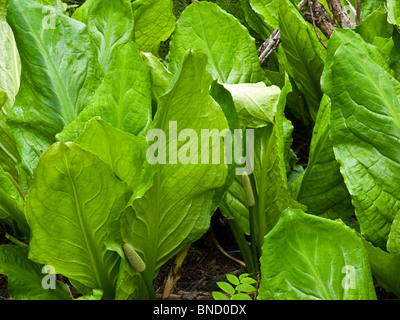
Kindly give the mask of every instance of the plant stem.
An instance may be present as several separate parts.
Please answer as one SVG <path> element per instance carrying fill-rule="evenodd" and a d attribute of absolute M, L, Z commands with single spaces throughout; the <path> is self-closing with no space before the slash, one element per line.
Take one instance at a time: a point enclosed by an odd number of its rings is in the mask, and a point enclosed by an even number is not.
<path fill-rule="evenodd" d="M 149 277 L 148 271 L 147 273 L 145 269 L 145 271 L 141 272 L 142 278 L 145 284 L 149 295 L 149 299 L 152 300 L 156 300 L 156 295 L 152 279 L 152 277 Z"/>
<path fill-rule="evenodd" d="M 239 247 L 242 256 L 246 266 L 247 271 L 250 273 L 255 273 L 256 271 L 253 260 L 252 252 L 249 247 L 247 242 L 235 219 L 227 219 L 228 222 L 230 226 L 232 232 Z"/>
<path fill-rule="evenodd" d="M 247 183 L 244 182 L 244 188 L 250 190 L 245 190 L 245 193 L 251 192 L 252 201 L 247 200 L 249 208 L 249 221 L 250 231 L 251 245 L 251 249 L 254 267 L 256 272 L 259 272 L 259 263 L 257 247 L 256 234 L 255 226 L 256 214 L 254 206 L 258 200 L 257 190 L 256 188 L 254 176 L 252 173 L 247 179 L 249 186 L 246 186 Z M 260 253 L 262 248 L 258 248 Z M 260 231 L 259 229 L 258 227 L 258 231 Z M 242 180 L 245 181 L 246 179 Z"/>
<path fill-rule="evenodd" d="M 254 211 L 254 206 L 250 206 L 249 209 L 249 217 L 250 229 L 251 245 L 251 249 L 254 267 L 255 267 L 255 272 L 259 273 L 259 267 L 257 250 L 255 233 L 254 222 L 255 218 Z"/>

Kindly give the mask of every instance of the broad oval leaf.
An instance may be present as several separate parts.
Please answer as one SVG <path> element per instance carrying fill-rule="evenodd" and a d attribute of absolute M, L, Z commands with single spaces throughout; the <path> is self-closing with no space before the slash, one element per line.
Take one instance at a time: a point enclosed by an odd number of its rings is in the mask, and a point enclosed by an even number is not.
<path fill-rule="evenodd" d="M 242 26 L 236 18 L 222 10 L 218 5 L 208 2 L 198 2 L 196 1 L 187 7 L 181 15 L 177 23 L 176 29 L 171 39 L 169 58 L 169 67 L 172 72 L 176 72 L 183 60 L 186 50 L 190 49 L 200 51 L 208 55 L 207 69 L 214 78 L 219 78 L 222 83 L 253 83 L 261 81 L 265 79 L 264 73 L 260 67 L 254 40 L 249 34 L 248 30 Z M 215 21 L 219 21 L 216 28 Z"/>
<path fill-rule="evenodd" d="M 32 231 L 29 258 L 40 263 L 51 265 L 55 268 L 56 272 L 79 282 L 90 288 L 103 290 L 105 299 L 113 298 L 115 290 L 115 284 L 118 271 L 119 255 L 115 252 L 107 250 L 105 242 L 112 222 L 118 218 L 125 206 L 129 198 L 129 188 L 115 176 L 110 166 L 101 160 L 94 154 L 84 150 L 74 143 L 64 143 L 60 142 L 53 145 L 43 154 L 35 171 L 35 180 L 26 199 L 26 215 Z"/>
<path fill-rule="evenodd" d="M 88 21 L 87 23 L 89 32 L 98 52 L 98 57 L 100 65 L 105 73 L 107 73 L 109 66 L 109 60 L 112 56 L 112 52 L 117 45 L 126 42 L 132 38 L 134 22 L 132 8 L 129 2 L 125 0 L 115 0 L 111 1 L 107 0 L 97 0 L 90 8 L 88 11 Z"/>
<path fill-rule="evenodd" d="M 360 238 L 350 228 L 339 222 L 307 214 L 300 210 L 287 209 L 282 214 L 281 218 L 275 227 L 265 238 L 263 249 L 263 254 L 261 258 L 261 280 L 258 299 L 261 300 L 375 300 L 376 296 L 367 253 Z"/>
<path fill-rule="evenodd" d="M 167 0 L 161 1 L 157 0 L 137 0 L 132 3 L 135 24 L 134 29 L 134 38 L 139 50 L 152 53 L 156 55 L 158 54 L 158 50 L 161 42 L 167 40 L 175 29 L 176 18 L 173 13 L 173 0 Z"/>
<path fill-rule="evenodd" d="M 399 116 L 400 104 L 399 98 L 400 84 L 366 54 L 361 51 L 355 56 L 353 46 L 342 44 L 334 55 L 331 66 L 332 70 L 332 87 L 331 134 L 335 155 L 340 164 L 342 174 L 347 187 L 351 195 L 357 218 L 360 224 L 361 232 L 367 240 L 384 249 L 386 245 L 392 222 L 400 209 L 400 199 L 398 191 L 400 187 L 398 176 L 400 176 L 400 120 Z"/>
<path fill-rule="evenodd" d="M 307 206 L 307 212 L 332 219 L 341 219 L 346 222 L 354 214 L 354 209 L 351 203 L 351 198 L 343 179 L 338 162 L 336 160 L 330 135 L 330 125 L 331 103 L 328 97 L 324 95 L 318 112 L 311 142 L 309 160 L 306 169 L 302 175 L 291 185 L 293 197 L 301 203 Z"/>
<path fill-rule="evenodd" d="M 42 152 L 55 141 L 55 135 L 63 130 L 64 126 L 72 122 L 88 103 L 99 82 L 97 72 L 98 66 L 96 57 L 85 25 L 69 17 L 52 7 L 45 7 L 32 0 L 20 0 L 9 3 L 7 19 L 14 32 L 21 58 L 22 67 L 21 84 L 14 107 L 8 115 L 8 119 L 20 153 L 23 167 L 33 176 L 33 171 Z M 47 8 L 52 10 L 47 16 L 43 14 Z"/>
<path fill-rule="evenodd" d="M 242 126 L 254 128 L 262 127 L 274 122 L 277 106 L 281 91 L 279 87 L 274 85 L 270 86 L 266 86 L 264 82 L 259 82 L 256 83 L 224 84 L 224 87 L 231 93 L 235 106 L 236 110 Z"/>
<path fill-rule="evenodd" d="M 73 141 L 79 137 L 85 129 L 86 123 L 94 117 L 99 117 L 119 129 L 137 135 L 145 131 L 151 120 L 152 113 L 151 98 L 151 89 L 149 72 L 141 57 L 134 43 L 130 41 L 129 42 L 117 45 L 114 49 L 109 62 L 109 70 L 103 79 L 98 89 L 91 100 L 85 108 L 62 132 L 57 135 L 58 141 Z"/>
<path fill-rule="evenodd" d="M 109 164 L 115 173 L 120 179 L 128 184 L 134 191 L 135 196 L 141 196 L 151 185 L 154 172 L 153 167 L 146 161 L 146 154 L 148 146 L 148 142 L 143 138 L 136 137 L 132 134 L 125 132 L 113 127 L 108 123 L 103 120 L 95 118 L 88 122 L 84 133 L 74 142 L 84 149 L 92 152 L 97 155 L 100 159 Z"/>
<path fill-rule="evenodd" d="M 221 108 L 211 97 L 209 93 L 209 88 L 212 82 L 210 74 L 206 71 L 207 57 L 201 53 L 188 51 L 180 71 L 176 75 L 167 93 L 160 98 L 154 126 L 158 135 L 158 150 L 149 149 L 148 160 L 152 160 L 154 156 L 151 152 L 156 152 L 161 160 L 164 153 L 166 162 L 154 164 L 157 168 L 153 181 L 153 185 L 142 197 L 135 200 L 132 205 L 133 211 L 123 215 L 121 232 L 125 242 L 130 244 L 143 256 L 146 267 L 145 274 L 148 279 L 153 279 L 162 265 L 175 254 L 203 235 L 209 227 L 211 215 L 216 208 L 226 188 L 228 169 L 227 164 L 201 164 L 193 149 L 200 155 L 202 149 L 208 148 L 207 142 L 196 141 L 196 136 L 200 139 L 202 129 L 212 128 L 221 131 L 230 128 Z M 192 146 L 190 158 L 192 162 L 184 164 L 178 150 L 185 147 Z M 191 136 L 189 141 L 179 133 L 184 129 L 190 129 L 195 136 Z M 219 151 L 223 152 L 223 147 L 221 143 Z M 151 146 L 157 146 L 157 140 Z"/>

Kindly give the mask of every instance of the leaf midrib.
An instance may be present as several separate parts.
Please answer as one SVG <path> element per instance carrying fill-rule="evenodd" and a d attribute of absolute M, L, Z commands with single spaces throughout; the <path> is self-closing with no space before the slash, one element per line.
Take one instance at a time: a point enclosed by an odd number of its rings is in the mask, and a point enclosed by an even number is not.
<path fill-rule="evenodd" d="M 67 157 L 65 152 L 63 152 L 64 162 L 65 167 L 67 171 L 68 178 L 73 190 L 73 197 L 75 202 L 75 206 L 76 212 L 78 218 L 80 229 L 84 238 L 85 246 L 88 252 L 97 285 L 104 290 L 105 295 L 111 291 L 107 291 L 110 287 L 109 278 L 104 270 L 106 270 L 99 258 L 101 254 L 100 253 L 95 243 L 93 238 L 88 230 L 84 220 L 83 214 L 84 210 L 81 205 L 81 203 L 74 180 L 72 177 Z"/>

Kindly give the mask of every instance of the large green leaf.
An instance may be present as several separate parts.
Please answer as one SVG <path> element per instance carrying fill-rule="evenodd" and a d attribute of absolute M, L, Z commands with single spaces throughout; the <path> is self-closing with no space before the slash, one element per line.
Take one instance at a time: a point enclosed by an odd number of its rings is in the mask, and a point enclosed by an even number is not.
<path fill-rule="evenodd" d="M 254 40 L 249 34 L 248 30 L 241 25 L 232 15 L 228 14 L 215 4 L 207 2 L 194 2 L 186 8 L 179 18 L 176 28 L 171 40 L 169 58 L 170 62 L 169 67 L 172 72 L 176 71 L 182 63 L 186 50 L 191 49 L 203 52 L 208 55 L 208 60 L 207 69 L 214 78 L 219 78 L 222 83 L 252 83 L 262 81 L 265 77 L 263 72 L 260 67 Z M 214 24 L 218 20 L 218 25 Z"/>
<path fill-rule="evenodd" d="M 96 57 L 85 25 L 68 17 L 59 11 L 54 11 L 49 23 L 42 23 L 44 18 L 43 11 L 44 7 L 33 0 L 21 0 L 10 2 L 7 18 L 14 32 L 21 57 L 22 67 L 21 86 L 14 107 L 8 115 L 9 120 L 21 157 L 22 165 L 32 175 L 32 171 L 35 167 L 41 153 L 55 141 L 55 136 L 78 115 L 87 104 L 93 93 L 98 82 L 96 76 Z"/>
<path fill-rule="evenodd" d="M 368 56 L 376 63 L 386 71 L 391 73 L 390 62 L 387 56 L 377 47 L 366 42 L 361 35 L 349 29 L 336 29 L 333 33 L 329 41 L 324 70 L 322 75 L 321 82 L 322 89 L 328 96 L 332 96 L 332 61 L 338 48 L 344 44 L 354 52 Z M 367 37 L 368 32 L 360 28 L 358 29 L 360 33 L 367 33 L 363 36 Z"/>
<path fill-rule="evenodd" d="M 167 40 L 175 29 L 176 20 L 172 10 L 173 8 L 173 0 L 167 0 L 161 1 L 157 0 L 137 0 L 132 3 L 135 23 L 134 32 L 134 39 L 140 51 L 151 52 L 156 55 L 157 55 L 159 47 L 161 42 Z"/>
<path fill-rule="evenodd" d="M 331 137 L 334 147 L 335 156 L 339 162 L 346 185 L 351 195 L 357 218 L 360 224 L 361 232 L 367 240 L 380 247 L 385 248 L 392 222 L 400 208 L 400 198 L 398 192 L 400 185 L 398 178 L 400 174 L 400 120 L 399 116 L 400 104 L 399 100 L 400 84 L 366 54 L 360 51 L 355 56 L 352 45 L 342 44 L 332 58 L 331 119 Z"/>
<path fill-rule="evenodd" d="M 292 198 L 288 189 L 285 151 L 286 143 L 284 129 L 286 119 L 284 115 L 284 111 L 287 95 L 291 90 L 291 86 L 287 76 L 285 85 L 282 90 L 277 107 L 274 123 L 254 130 L 254 168 L 253 172 L 257 193 L 257 197 L 254 209 L 256 222 L 255 227 L 257 238 L 258 248 L 262 248 L 264 237 L 274 226 L 277 222 L 283 210 L 287 208 L 303 208 L 303 206 Z"/>
<path fill-rule="evenodd" d="M 45 277 L 53 277 L 53 275 L 49 275 L 45 272 L 42 272 L 42 266 L 28 259 L 28 246 L 2 245 L 0 248 L 0 273 L 6 275 L 8 279 L 8 291 L 12 299 L 17 300 L 70 300 L 71 296 L 67 287 L 65 284 L 55 280 L 55 273 L 54 276 L 54 280 L 48 280 L 47 282 Z M 50 281 L 54 281 L 55 287 L 46 288 L 47 286 L 43 287 L 42 284 L 51 285 Z"/>
<path fill-rule="evenodd" d="M 292 194 L 295 199 L 301 203 L 307 206 L 307 212 L 311 214 L 315 214 L 326 218 L 347 220 L 354 214 L 354 209 L 351 203 L 351 198 L 340 172 L 340 168 L 337 162 L 334 154 L 332 141 L 329 136 L 330 132 L 330 124 L 331 104 L 329 98 L 324 96 L 319 110 L 314 128 L 310 149 L 309 160 L 304 174 L 292 184 Z"/>
<path fill-rule="evenodd" d="M 14 104 L 15 98 L 19 89 L 21 68 L 19 55 L 13 32 L 6 20 L 7 6 L 10 0 L 0 0 L 0 52 L 2 52 L 0 59 L 0 166 L 17 178 L 15 166 L 19 159 L 18 151 L 17 149 L 6 120 L 6 116 Z"/>
<path fill-rule="evenodd" d="M 166 151 L 165 164 L 155 163 L 157 170 L 154 176 L 152 187 L 142 197 L 135 200 L 132 205 L 133 211 L 124 215 L 122 222 L 122 233 L 124 241 L 132 245 L 141 256 L 146 265 L 146 269 L 143 273 L 146 279 L 153 279 L 161 266 L 180 250 L 199 238 L 207 231 L 210 223 L 210 217 L 216 208 L 226 188 L 226 182 L 228 171 L 227 165 L 222 162 L 218 164 L 202 164 L 201 161 L 207 160 L 201 154 L 201 150 L 208 150 L 210 155 L 213 148 L 223 153 L 223 144 L 216 148 L 215 143 L 208 145 L 209 141 L 197 140 L 201 135 L 201 130 L 211 128 L 220 131 L 230 128 L 221 108 L 211 97 L 209 93 L 209 88 L 212 82 L 212 78 L 206 70 L 207 62 L 207 56 L 203 53 L 188 51 L 180 70 L 175 76 L 173 81 L 166 94 L 160 98 L 154 126 L 158 131 L 158 139 L 150 146 L 147 160 L 153 163 L 156 151 L 160 160 Z M 181 151 L 191 147 L 199 152 L 196 156 L 194 149 L 190 150 L 190 156 Z M 181 156 L 186 154 L 189 158 L 190 162 L 183 164 Z M 176 132 L 169 130 L 176 124 Z M 164 144 L 161 132 L 165 133 L 165 138 Z M 151 135 L 147 138 L 153 141 L 155 137 Z M 184 132 L 183 129 L 190 129 L 192 132 Z M 173 149 L 176 142 L 177 150 Z M 158 150 L 153 149 L 158 144 Z M 179 160 L 175 158 L 178 152 Z M 188 141 L 188 134 L 192 134 Z M 166 150 L 162 149 L 166 144 Z"/>
<path fill-rule="evenodd" d="M 117 176 L 131 187 L 137 195 L 141 195 L 150 185 L 152 181 L 152 168 L 146 159 L 146 153 L 148 146 L 147 141 L 143 138 L 139 138 L 130 133 L 124 132 L 111 126 L 111 125 L 103 120 L 97 119 L 91 119 L 88 123 L 84 133 L 75 142 L 84 149 L 95 153 L 100 159 L 109 164 Z"/>
<path fill-rule="evenodd" d="M 113 298 L 119 260 L 117 253 L 107 250 L 105 243 L 112 222 L 118 219 L 129 198 L 130 193 L 126 185 L 117 178 L 109 165 L 104 162 L 91 152 L 84 150 L 74 143 L 64 143 L 60 142 L 53 145 L 43 154 L 35 171 L 35 180 L 26 199 L 26 215 L 32 231 L 29 258 L 40 263 L 51 265 L 55 268 L 56 272 L 77 281 L 90 288 L 103 290 L 105 298 Z"/>
<path fill-rule="evenodd" d="M 224 84 L 224 87 L 231 93 L 239 119 L 240 119 L 241 125 L 253 128 L 257 128 L 265 126 L 274 122 L 275 114 L 281 91 L 279 87 L 274 85 L 270 86 L 266 86 L 264 82 L 260 82 L 256 83 Z"/>
<path fill-rule="evenodd" d="M 318 109 L 323 95 L 321 89 L 320 80 L 324 65 L 324 54 L 323 49 L 316 36 L 312 25 L 305 21 L 304 17 L 300 13 L 296 7 L 288 0 L 279 0 L 279 25 L 282 44 L 288 63 L 288 73 L 294 80 L 296 84 L 304 95 L 311 118 L 315 121 Z"/>
<path fill-rule="evenodd" d="M 61 141 L 74 141 L 84 131 L 87 121 L 96 116 L 100 117 L 111 124 L 116 128 L 137 135 L 146 129 L 150 122 L 152 113 L 151 98 L 151 88 L 149 72 L 140 55 L 134 43 L 130 41 L 114 48 L 112 56 L 109 62 L 109 69 L 95 94 L 86 107 L 69 126 L 65 127 L 61 133 L 57 135 L 57 139 Z"/>
<path fill-rule="evenodd" d="M 360 238 L 350 228 L 339 222 L 307 214 L 300 210 L 293 210 L 287 209 L 282 215 L 277 225 L 265 238 L 261 263 L 261 280 L 258 299 L 264 300 L 375 300 L 376 296 L 367 253 Z"/>
<path fill-rule="evenodd" d="M 126 0 L 115 0 L 111 1 L 107 0 L 97 0 L 90 8 L 88 12 L 88 19 L 87 23 L 89 32 L 94 43 L 98 51 L 98 57 L 100 65 L 105 73 L 107 73 L 109 66 L 109 60 L 111 59 L 114 48 L 119 44 L 124 43 L 131 39 L 133 34 L 134 19 L 131 4 Z"/>

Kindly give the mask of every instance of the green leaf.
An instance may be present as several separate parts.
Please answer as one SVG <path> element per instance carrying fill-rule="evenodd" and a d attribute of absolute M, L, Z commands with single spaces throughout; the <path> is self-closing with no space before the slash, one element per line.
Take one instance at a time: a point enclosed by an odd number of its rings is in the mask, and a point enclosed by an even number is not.
<path fill-rule="evenodd" d="M 369 242 L 362 238 L 365 247 L 369 254 L 370 259 L 371 270 L 373 275 L 376 279 L 380 286 L 382 286 L 387 292 L 391 292 L 395 293 L 399 298 L 400 294 L 400 277 L 397 271 L 400 267 L 400 255 L 387 252 L 375 246 Z"/>
<path fill-rule="evenodd" d="M 241 230 L 244 234 L 249 234 L 249 210 L 243 188 L 242 183 L 242 177 L 238 175 L 234 177 L 234 178 L 231 184 L 228 189 L 225 193 L 219 205 L 219 207 L 223 215 L 228 219 L 234 219 L 239 226 Z"/>
<path fill-rule="evenodd" d="M 249 2 L 254 11 L 260 15 L 265 24 L 267 24 L 270 30 L 274 30 L 279 27 L 278 7 L 279 1 L 273 0 L 249 0 Z"/>
<path fill-rule="evenodd" d="M 237 293 L 233 295 L 230 300 L 252 300 L 252 298 L 247 294 L 241 293 Z"/>
<path fill-rule="evenodd" d="M 28 246 L 2 245 L 0 248 L 0 273 L 6 275 L 8 279 L 8 291 L 12 299 L 17 300 L 72 300 L 67 286 L 63 283 L 54 279 L 55 288 L 50 287 L 46 289 L 42 286 L 43 281 L 47 284 L 45 277 L 47 274 L 42 271 L 42 266 L 28 259 Z"/>
<path fill-rule="evenodd" d="M 22 0 L 20 1 L 12 1 L 9 6 L 7 19 L 13 29 L 21 57 L 22 67 L 21 86 L 14 107 L 8 115 L 8 119 L 20 153 L 23 167 L 33 176 L 33 170 L 36 166 L 41 153 L 55 141 L 55 135 L 58 133 L 76 117 L 88 103 L 95 89 L 98 82 L 96 67 L 96 60 L 86 28 L 83 24 L 70 18 L 56 10 L 44 19 L 43 6 L 32 0 Z"/>
<path fill-rule="evenodd" d="M 208 148 L 206 140 L 204 146 L 196 145 L 196 136 L 201 137 L 201 130 L 212 128 L 221 131 L 229 128 L 228 123 L 220 107 L 209 95 L 209 90 L 212 80 L 210 74 L 206 71 L 207 57 L 201 53 L 189 51 L 184 61 L 181 69 L 175 76 L 173 82 L 166 93 L 160 99 L 154 122 L 154 128 L 159 130 L 152 132 L 161 143 L 151 136 L 147 136 L 148 140 L 154 141 L 148 150 L 148 160 L 155 164 L 157 170 L 154 176 L 153 185 L 142 197 L 135 200 L 132 205 L 133 212 L 123 215 L 121 232 L 125 242 L 131 244 L 138 253 L 142 255 L 147 268 L 143 273 L 147 279 L 153 279 L 161 266 L 175 254 L 202 236 L 208 229 L 211 215 L 214 211 L 227 187 L 226 183 L 228 168 L 224 163 L 216 164 L 202 164 L 192 150 L 187 164 L 182 163 L 182 151 L 177 155 L 177 150 L 191 146 L 198 150 Z M 196 135 L 188 141 L 186 137 L 178 137 L 177 133 L 184 129 L 192 129 Z M 165 153 L 165 164 L 156 161 L 154 152 L 158 152 L 159 161 Z M 163 150 L 163 133 L 168 149 Z M 223 152 L 222 143 L 219 150 Z M 177 142 L 176 151 L 174 146 Z"/>
<path fill-rule="evenodd" d="M 241 283 L 248 284 L 254 284 L 258 282 L 254 279 L 250 277 L 245 277 L 241 279 L 240 278 Z"/>
<path fill-rule="evenodd" d="M 332 219 L 341 219 L 346 222 L 354 213 L 354 209 L 351 203 L 351 198 L 340 172 L 340 168 L 335 156 L 332 142 L 329 136 L 330 132 L 330 125 L 331 103 L 328 97 L 325 94 L 319 109 L 314 128 L 310 147 L 309 160 L 306 169 L 302 175 L 291 185 L 293 197 L 301 203 L 307 206 L 307 212 L 313 214 Z"/>
<path fill-rule="evenodd" d="M 296 84 L 304 95 L 311 118 L 315 121 L 318 109 L 323 95 L 321 90 L 320 79 L 323 71 L 325 55 L 313 29 L 312 25 L 305 21 L 303 17 L 295 6 L 288 0 L 279 0 L 279 25 L 282 44 L 288 64 L 288 73 L 294 80 Z"/>
<path fill-rule="evenodd" d="M 399 103 L 400 84 L 366 54 L 360 52 L 354 57 L 352 45 L 341 45 L 334 55 L 332 62 L 331 129 L 331 137 L 334 147 L 335 156 L 339 162 L 346 185 L 350 193 L 361 232 L 367 240 L 384 249 L 386 245 L 392 222 L 400 208 L 400 198 L 397 191 L 400 187 L 397 177 L 400 173 L 400 144 L 399 140 L 400 134 Z"/>
<path fill-rule="evenodd" d="M 18 226 L 25 236 L 30 236 L 29 227 L 26 220 L 24 210 L 24 201 L 20 194 L 4 171 L 0 166 L 0 218 L 10 217 L 17 222 Z"/>
<path fill-rule="evenodd" d="M 119 217 L 129 198 L 129 189 L 114 174 L 109 165 L 105 163 L 92 153 L 84 150 L 74 143 L 56 143 L 43 154 L 35 171 L 35 180 L 26 199 L 26 215 L 32 231 L 29 258 L 37 262 L 54 266 L 58 273 L 75 280 L 90 288 L 103 290 L 105 299 L 113 298 L 119 258 L 116 252 L 107 250 L 105 242 L 111 223 Z"/>
<path fill-rule="evenodd" d="M 236 110 L 242 126 L 254 128 L 262 127 L 274 122 L 275 114 L 281 91 L 279 87 L 273 85 L 267 87 L 264 82 L 257 82 L 259 83 L 224 84 L 224 86 L 231 94 L 234 102 Z"/>
<path fill-rule="evenodd" d="M 400 5 L 398 1 L 394 0 L 388 0 L 386 1 L 387 9 L 389 14 L 389 18 L 392 23 L 398 25 L 400 25 Z"/>
<path fill-rule="evenodd" d="M 134 29 L 134 38 L 139 50 L 152 53 L 156 55 L 158 54 L 158 50 L 161 42 L 167 40 L 175 29 L 176 20 L 172 10 L 173 8 L 173 0 L 167 0 L 161 1 L 157 0 L 137 0 L 132 3 L 135 24 Z"/>
<path fill-rule="evenodd" d="M 183 60 L 186 51 L 189 49 L 200 51 L 208 55 L 208 60 L 207 69 L 214 78 L 219 78 L 222 83 L 254 83 L 264 80 L 265 76 L 259 64 L 259 60 L 257 54 L 254 40 L 249 34 L 248 30 L 241 25 L 234 17 L 224 11 L 215 4 L 208 2 L 198 2 L 196 1 L 187 7 L 180 17 L 177 23 L 176 29 L 171 39 L 169 58 L 169 69 L 175 73 L 178 69 Z M 215 21 L 218 21 L 218 28 L 215 27 Z"/>
<path fill-rule="evenodd" d="M 255 229 L 258 248 L 261 248 L 264 240 L 264 236 L 272 229 L 278 220 L 283 210 L 287 208 L 303 208 L 303 206 L 292 198 L 288 189 L 287 176 L 285 157 L 285 148 L 286 144 L 284 132 L 284 125 L 285 121 L 284 112 L 286 97 L 291 88 L 288 78 L 286 78 L 286 83 L 281 93 L 278 104 L 274 123 L 262 128 L 254 129 L 254 168 L 253 172 L 258 198 L 256 201 L 254 208 L 256 222 L 255 223 Z"/>
<path fill-rule="evenodd" d="M 369 15 L 375 11 L 380 10 L 385 10 L 386 12 L 385 4 L 386 6 L 386 0 L 365 0 L 361 1 L 361 21 L 365 20 Z M 352 5 L 356 8 L 356 3 Z"/>
<path fill-rule="evenodd" d="M 56 136 L 59 141 L 74 141 L 84 130 L 87 122 L 92 118 L 97 116 L 108 122 L 116 128 L 137 135 L 145 131 L 151 120 L 152 113 L 150 80 L 149 73 L 134 43 L 128 42 L 114 48 L 113 54 L 109 63 L 109 70 L 92 99 L 84 109 L 69 126 L 65 127 L 63 131 Z"/>
<path fill-rule="evenodd" d="M 273 30 L 269 30 L 269 27 L 265 22 L 261 16 L 254 11 L 249 2 L 249 0 L 239 0 L 241 12 L 246 24 L 248 25 L 248 29 L 253 31 L 259 39 L 265 41 L 263 40 L 267 39 Z"/>
<path fill-rule="evenodd" d="M 134 191 L 136 196 L 141 196 L 150 186 L 152 182 L 152 177 L 154 174 L 152 166 L 146 161 L 146 155 L 148 144 L 144 138 L 139 138 L 129 133 L 121 131 L 113 127 L 108 123 L 103 120 L 95 118 L 89 121 L 84 132 L 75 142 L 83 149 L 93 152 L 102 160 L 110 165 L 114 172 L 120 179 L 128 184 Z"/>
<path fill-rule="evenodd" d="M 229 298 L 224 294 L 220 292 L 214 291 L 213 290 L 212 295 L 215 301 L 216 300 L 229 300 Z"/>
<path fill-rule="evenodd" d="M 232 284 L 236 286 L 240 284 L 238 283 L 240 283 L 238 278 L 234 275 L 230 274 L 226 274 L 227 280 L 232 283 Z"/>
<path fill-rule="evenodd" d="M 96 0 L 90 8 L 89 10 L 87 23 L 89 32 L 98 52 L 98 60 L 105 74 L 106 74 L 109 68 L 109 61 L 112 57 L 113 49 L 119 44 L 125 43 L 132 38 L 133 34 L 134 19 L 131 4 L 126 0 L 115 0 L 111 1 L 107 0 Z"/>
<path fill-rule="evenodd" d="M 289 209 L 284 211 L 281 218 L 276 226 L 265 238 L 261 263 L 261 280 L 258 299 L 263 300 L 275 299 L 280 300 L 375 300 L 376 296 L 367 253 L 359 237 L 348 227 L 341 222 L 337 222 L 305 213 L 300 210 Z"/>
<path fill-rule="evenodd" d="M 243 283 L 239 284 L 236 288 L 236 291 L 240 292 L 244 292 L 249 293 L 256 291 L 256 288 L 250 284 L 248 283 Z"/>
<path fill-rule="evenodd" d="M 394 220 L 393 221 L 388 238 L 387 245 L 387 249 L 390 253 L 399 254 L 400 252 L 400 215 L 397 213 Z"/>
<path fill-rule="evenodd" d="M 217 284 L 219 288 L 228 294 L 232 296 L 235 292 L 235 290 L 229 283 L 225 282 L 218 282 L 215 284 Z"/>
<path fill-rule="evenodd" d="M 72 16 L 72 18 L 81 22 L 87 25 L 89 17 L 89 12 L 91 8 L 98 0 L 86 0 L 84 3 L 75 10 Z"/>
<path fill-rule="evenodd" d="M 141 52 L 142 57 L 150 71 L 151 80 L 152 88 L 152 92 L 157 102 L 159 99 L 166 91 L 173 78 L 173 74 L 162 64 L 158 58 L 151 53 Z"/>
<path fill-rule="evenodd" d="M 0 164 L 4 169 L 15 177 L 17 177 L 17 171 L 15 167 L 19 160 L 19 156 L 17 148 L 8 125 L 6 122 L 6 116 L 13 106 L 19 88 L 21 71 L 20 58 L 14 36 L 13 32 L 6 20 L 7 6 L 10 0 L 0 0 L 0 36 L 2 40 L 0 43 L 0 51 L 2 54 L 0 57 Z"/>
<path fill-rule="evenodd" d="M 387 56 L 377 47 L 366 42 L 361 35 L 356 33 L 350 29 L 336 29 L 333 33 L 329 41 L 323 74 L 321 80 L 321 85 L 324 91 L 328 96 L 332 96 L 332 62 L 336 52 L 339 47 L 344 44 L 353 50 L 367 56 L 389 73 L 391 73 L 390 62 Z"/>

